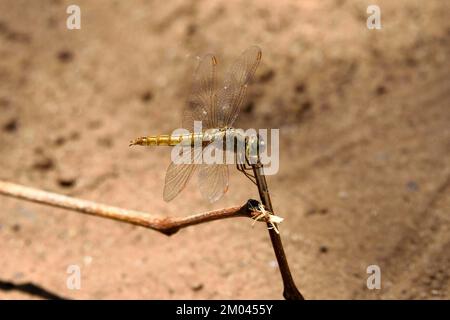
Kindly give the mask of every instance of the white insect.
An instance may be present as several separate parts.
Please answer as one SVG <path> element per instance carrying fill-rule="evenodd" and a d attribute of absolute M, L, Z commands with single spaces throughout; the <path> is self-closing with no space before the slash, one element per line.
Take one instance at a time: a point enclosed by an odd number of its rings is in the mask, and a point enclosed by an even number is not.
<path fill-rule="evenodd" d="M 279 230 L 277 226 L 280 223 L 285 219 L 283 218 L 275 215 L 271 212 L 265 209 L 264 205 L 260 203 L 259 202 L 257 207 L 252 206 L 250 207 L 253 212 L 255 212 L 260 213 L 252 219 L 254 219 L 252 226 L 254 226 L 256 222 L 262 219 L 266 222 L 270 224 L 269 230 L 270 229 L 274 229 L 277 234 L 279 234 Z"/>

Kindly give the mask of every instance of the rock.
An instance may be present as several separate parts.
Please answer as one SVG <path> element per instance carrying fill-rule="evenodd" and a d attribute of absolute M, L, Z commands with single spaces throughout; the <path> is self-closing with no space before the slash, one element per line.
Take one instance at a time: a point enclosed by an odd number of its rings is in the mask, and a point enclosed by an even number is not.
<path fill-rule="evenodd" d="M 63 63 L 67 63 L 73 60 L 74 56 L 72 52 L 68 50 L 62 50 L 58 52 L 57 57 L 59 61 Z"/>
<path fill-rule="evenodd" d="M 329 249 L 328 248 L 327 246 L 323 245 L 322 244 L 319 248 L 320 253 L 327 253 Z"/>
<path fill-rule="evenodd" d="M 20 232 L 21 228 L 22 227 L 18 224 L 14 224 L 12 227 L 12 231 L 16 232 Z"/>
<path fill-rule="evenodd" d="M 146 91 L 141 94 L 141 101 L 143 102 L 147 102 L 151 101 L 153 97 L 153 93 L 149 90 Z"/>
<path fill-rule="evenodd" d="M 196 291 L 195 292 L 202 290 L 204 286 L 202 283 L 196 283 L 192 285 L 191 286 L 192 291 Z"/>
<path fill-rule="evenodd" d="M 75 173 L 68 170 L 66 171 L 62 171 L 58 174 L 57 181 L 57 182 L 60 187 L 67 188 L 71 188 L 75 186 L 77 180 L 76 179 L 76 175 Z"/>
<path fill-rule="evenodd" d="M 13 118 L 6 122 L 3 126 L 3 131 L 11 133 L 16 131 L 18 127 L 18 123 L 17 119 Z"/>
<path fill-rule="evenodd" d="M 34 169 L 42 171 L 46 171 L 50 170 L 54 168 L 54 161 L 49 157 L 44 154 L 40 153 L 37 154 L 32 166 Z"/>

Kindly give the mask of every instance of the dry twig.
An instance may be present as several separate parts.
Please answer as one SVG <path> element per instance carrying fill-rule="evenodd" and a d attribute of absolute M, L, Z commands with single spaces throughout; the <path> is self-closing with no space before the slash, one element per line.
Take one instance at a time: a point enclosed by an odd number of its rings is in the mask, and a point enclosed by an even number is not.
<path fill-rule="evenodd" d="M 144 212 L 120 208 L 97 203 L 92 201 L 83 200 L 55 193 L 48 192 L 8 182 L 0 181 L 0 194 L 39 203 L 71 210 L 87 214 L 111 219 L 149 228 L 160 232 L 166 235 L 172 235 L 182 228 L 198 224 L 226 218 L 239 217 L 247 217 L 252 218 L 259 214 L 250 209 L 254 206 L 253 199 L 243 205 L 196 214 L 184 217 L 167 217 L 151 214 Z"/>
<path fill-rule="evenodd" d="M 227 218 L 240 217 L 256 218 L 262 213 L 254 210 L 260 203 L 255 200 L 249 200 L 244 205 L 211 211 L 192 215 L 184 217 L 167 217 L 155 215 L 140 211 L 131 210 L 110 206 L 76 198 L 24 186 L 0 180 L 0 194 L 38 203 L 71 210 L 95 216 L 107 218 L 149 228 L 169 236 L 186 227 L 198 224 Z M 286 299 L 291 300 L 304 299 L 299 291 L 296 287 L 291 275 L 284 251 L 280 236 L 275 230 L 270 228 L 270 222 L 268 219 L 259 220 L 267 222 L 272 243 L 279 265 L 284 285 L 284 290 L 283 294 Z M 271 212 L 273 211 L 264 175 L 260 175 L 258 170 L 254 168 L 255 176 L 263 205 L 268 208 Z"/>

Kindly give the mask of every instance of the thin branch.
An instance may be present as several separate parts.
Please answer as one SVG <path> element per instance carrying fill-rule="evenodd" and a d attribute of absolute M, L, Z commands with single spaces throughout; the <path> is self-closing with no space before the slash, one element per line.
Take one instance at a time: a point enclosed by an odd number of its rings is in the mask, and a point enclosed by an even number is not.
<path fill-rule="evenodd" d="M 247 217 L 251 218 L 255 217 L 258 213 L 251 210 L 251 203 L 256 200 L 251 200 L 243 205 L 196 214 L 184 217 L 166 217 L 139 211 L 125 209 L 101 204 L 91 201 L 84 200 L 55 193 L 49 192 L 12 183 L 6 182 L 0 180 L 0 194 L 39 203 L 71 210 L 95 216 L 107 218 L 149 228 L 160 232 L 166 235 L 172 235 L 182 228 L 198 224 L 226 218 L 241 217 Z"/>
<path fill-rule="evenodd" d="M 269 233 L 274 251 L 277 259 L 284 286 L 283 295 L 286 300 L 304 300 L 303 296 L 296 286 L 292 276 L 290 270 L 281 239 L 281 238 L 274 228 L 270 228 L 270 223 L 267 221 Z M 262 203 L 273 215 L 274 213 L 266 180 L 265 176 L 262 172 L 263 165 L 259 162 L 256 164 L 252 165 L 254 175 Z"/>

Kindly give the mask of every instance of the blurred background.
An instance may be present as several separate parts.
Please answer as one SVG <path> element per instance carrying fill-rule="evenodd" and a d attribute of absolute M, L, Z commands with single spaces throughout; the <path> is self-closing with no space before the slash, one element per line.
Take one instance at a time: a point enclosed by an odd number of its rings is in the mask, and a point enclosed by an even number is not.
<path fill-rule="evenodd" d="M 0 179 L 112 205 L 169 216 L 179 216 L 241 204 L 250 198 L 257 198 L 256 188 L 241 174 L 231 169 L 230 189 L 223 199 L 211 205 L 203 200 L 194 181 L 172 202 L 164 203 L 162 194 L 165 172 L 170 160 L 170 149 L 128 148 L 128 141 L 142 135 L 168 133 L 181 125 L 181 110 L 187 102 L 198 57 L 210 52 L 217 53 L 221 73 L 247 46 L 258 44 L 264 55 L 236 128 L 280 128 L 280 173 L 267 177 L 275 212 L 285 218 L 280 229 L 290 267 L 298 287 L 307 299 L 450 299 L 450 77 L 449 68 L 450 38 L 449 1 L 363 1 L 341 0 L 313 1 L 184 1 L 49 1 L 0 0 Z M 16 287 L 27 282 L 66 298 L 103 299 L 127 298 L 150 299 L 282 299 L 282 283 L 266 228 L 245 218 L 224 220 L 188 228 L 170 237 L 142 228 L 1 196 L 0 219 L 0 299 L 38 298 Z M 81 30 L 66 29 L 66 7 L 72 3 L 81 7 Z M 382 30 L 368 30 L 366 8 L 373 3 L 380 7 Z M 81 290 L 71 290 L 66 287 L 67 269 L 71 264 L 81 267 Z M 381 290 L 368 290 L 366 267 L 375 264 L 381 268 Z"/>

